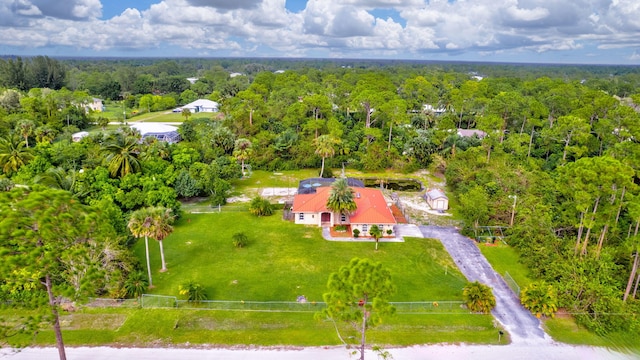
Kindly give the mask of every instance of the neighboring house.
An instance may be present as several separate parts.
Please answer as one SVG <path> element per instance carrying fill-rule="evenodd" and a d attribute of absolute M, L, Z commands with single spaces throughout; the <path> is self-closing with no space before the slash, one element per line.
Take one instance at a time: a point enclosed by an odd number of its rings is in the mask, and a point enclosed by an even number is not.
<path fill-rule="evenodd" d="M 79 131 L 81 132 L 73 133 L 72 136 L 72 141 L 77 142 L 81 141 L 81 140 L 89 135 L 89 133 L 85 131 Z"/>
<path fill-rule="evenodd" d="M 444 211 L 448 209 L 448 198 L 441 189 L 430 189 L 425 193 L 425 198 L 428 204 L 433 210 Z"/>
<path fill-rule="evenodd" d="M 369 236 L 368 231 L 372 225 L 377 225 L 381 229 L 384 236 L 388 236 L 387 231 L 391 230 L 393 234 L 396 221 L 381 191 L 377 189 L 360 187 L 351 187 L 355 194 L 354 198 L 357 208 L 354 213 L 347 215 L 342 215 L 327 209 L 326 205 L 331 189 L 329 186 L 317 187 L 315 193 L 295 195 L 292 209 L 291 210 L 294 216 L 294 223 L 300 224 L 320 226 L 351 225 L 351 231 L 357 228 L 360 232 L 361 236 Z"/>
<path fill-rule="evenodd" d="M 95 112 L 103 112 L 105 108 L 103 104 L 102 99 L 96 98 L 92 98 L 92 102 L 87 105 L 87 108 Z"/>
<path fill-rule="evenodd" d="M 446 112 L 446 109 L 442 107 L 436 108 L 433 105 L 429 104 L 423 104 L 423 108 L 422 111 L 425 112 L 431 112 L 437 115 L 440 115 Z"/>
<path fill-rule="evenodd" d="M 487 135 L 485 131 L 474 129 L 457 129 L 457 134 L 462 137 L 473 137 L 474 135 L 481 139 L 483 139 Z"/>
<path fill-rule="evenodd" d="M 173 111 L 176 112 L 180 112 L 184 109 L 189 109 L 191 113 L 206 112 L 219 112 L 219 105 L 217 102 L 206 99 L 200 99 L 185 105 Z"/>
<path fill-rule="evenodd" d="M 180 136 L 178 132 L 178 128 L 174 126 L 167 125 L 159 123 L 134 123 L 130 127 L 139 131 L 143 139 L 145 138 L 152 137 L 157 139 L 163 141 L 170 143 L 175 143 L 180 141 Z"/>

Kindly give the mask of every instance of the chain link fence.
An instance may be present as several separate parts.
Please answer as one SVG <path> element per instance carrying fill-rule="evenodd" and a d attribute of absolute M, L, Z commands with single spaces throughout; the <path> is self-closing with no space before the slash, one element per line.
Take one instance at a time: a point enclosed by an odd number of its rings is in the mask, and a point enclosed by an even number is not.
<path fill-rule="evenodd" d="M 325 302 L 305 301 L 301 302 L 271 301 L 228 301 L 214 300 L 192 301 L 178 299 L 177 297 L 145 294 L 140 299 L 139 306 L 143 308 L 169 308 L 230 311 L 297 312 L 316 312 L 322 310 L 325 306 Z M 390 302 L 396 309 L 397 313 L 405 314 L 410 313 L 420 314 L 427 313 L 469 313 L 462 301 L 422 301 L 420 302 Z M 109 299 L 104 299 L 106 304 L 118 305 L 117 301 Z"/>
<path fill-rule="evenodd" d="M 509 273 L 508 274 L 508 270 L 504 275 L 504 279 L 507 284 L 519 299 L 520 296 L 520 292 L 521 290 L 519 286 Z"/>

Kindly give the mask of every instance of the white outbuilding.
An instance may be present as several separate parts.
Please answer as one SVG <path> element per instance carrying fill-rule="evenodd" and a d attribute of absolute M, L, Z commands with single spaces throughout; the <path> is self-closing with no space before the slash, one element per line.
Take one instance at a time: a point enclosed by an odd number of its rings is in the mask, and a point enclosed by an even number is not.
<path fill-rule="evenodd" d="M 160 123 L 136 123 L 131 125 L 131 128 L 136 129 L 142 135 L 143 139 L 145 138 L 152 137 L 157 139 L 163 141 L 170 143 L 175 143 L 180 141 L 180 136 L 177 127 Z"/>
<path fill-rule="evenodd" d="M 428 204 L 433 210 L 442 211 L 446 211 L 448 208 L 448 198 L 441 189 L 428 189 L 425 195 L 425 198 Z"/>

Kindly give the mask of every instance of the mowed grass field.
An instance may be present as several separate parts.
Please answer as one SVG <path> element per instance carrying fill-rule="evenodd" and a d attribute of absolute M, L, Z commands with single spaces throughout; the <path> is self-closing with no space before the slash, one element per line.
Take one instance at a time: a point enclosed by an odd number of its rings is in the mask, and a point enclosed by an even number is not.
<path fill-rule="evenodd" d="M 280 211 L 269 217 L 256 217 L 245 211 L 233 212 L 224 210 L 220 213 L 206 214 L 186 214 L 176 223 L 174 233 L 164 240 L 165 253 L 168 271 L 160 272 L 160 257 L 158 243 L 151 239 L 150 248 L 154 287 L 148 293 L 161 295 L 178 296 L 179 286 L 189 281 L 194 281 L 203 285 L 209 298 L 217 300 L 274 301 L 295 301 L 298 295 L 305 295 L 309 301 L 321 301 L 329 274 L 336 271 L 354 257 L 365 257 L 380 262 L 392 272 L 393 280 L 398 290 L 392 301 L 441 301 L 462 299 L 462 290 L 466 281 L 440 243 L 436 240 L 411 238 L 402 243 L 381 243 L 378 251 L 374 251 L 374 243 L 365 241 L 351 242 L 336 242 L 324 240 L 321 235 L 320 228 L 296 225 L 283 219 Z M 235 248 L 232 243 L 233 234 L 244 232 L 250 240 L 246 248 Z M 144 241 L 138 241 L 133 250 L 144 264 Z"/>
<path fill-rule="evenodd" d="M 391 272 L 398 292 L 391 300 L 396 302 L 461 300 L 465 280 L 439 242 L 431 239 L 409 238 L 403 243 L 381 243 L 377 252 L 373 242 L 333 242 L 322 239 L 319 228 L 298 225 L 282 220 L 280 211 L 269 217 L 256 217 L 246 212 L 224 212 L 209 214 L 186 214 L 175 225 L 175 231 L 164 241 L 168 272 L 160 272 L 159 246 L 155 240 L 150 240 L 154 287 L 147 293 L 179 297 L 178 286 L 190 280 L 203 284 L 210 299 L 257 301 L 295 301 L 297 296 L 305 295 L 309 301 L 321 301 L 329 274 L 355 257 L 367 257 L 383 263 Z M 72 346 L 183 346 L 197 344 L 216 346 L 325 346 L 340 345 L 333 323 L 315 317 L 313 312 L 290 313 L 278 312 L 135 308 L 84 308 L 79 311 L 62 313 L 62 325 L 65 344 Z M 456 311 L 452 314 L 442 306 L 442 311 L 426 313 L 400 313 L 386 317 L 381 325 L 368 331 L 368 343 L 386 346 L 408 346 L 417 344 L 456 343 L 498 344 L 497 329 L 492 316 Z M 39 346 L 55 344 L 53 332 L 46 326 L 34 339 Z M 234 248 L 231 238 L 235 232 L 244 232 L 251 241 L 246 248 Z M 141 238 L 134 246 L 135 253 L 144 264 L 144 242 Z M 18 336 L 13 341 L 29 343 L 31 339 Z M 508 344 L 508 337 L 503 337 L 500 344 Z M 346 336 L 356 335 L 346 332 Z"/>

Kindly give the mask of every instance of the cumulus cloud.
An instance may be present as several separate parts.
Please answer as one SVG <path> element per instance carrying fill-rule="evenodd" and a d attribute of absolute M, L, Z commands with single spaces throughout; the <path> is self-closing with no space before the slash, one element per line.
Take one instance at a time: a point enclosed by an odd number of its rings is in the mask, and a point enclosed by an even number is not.
<path fill-rule="evenodd" d="M 61 1 L 39 0 L 20 0 L 21 3 L 30 3 L 31 6 L 37 8 L 42 16 L 63 19 L 80 20 L 95 19 L 101 16 L 102 5 L 100 0 L 69 0 Z"/>
<path fill-rule="evenodd" d="M 190 5 L 201 7 L 210 7 L 214 8 L 227 10 L 236 9 L 246 9 L 257 8 L 262 1 L 263 0 L 187 0 Z"/>
<path fill-rule="evenodd" d="M 0 46 L 71 46 L 75 48 L 100 50 L 157 48 L 170 45 L 190 50 L 197 49 L 204 53 L 219 51 L 237 55 L 256 55 L 256 51 L 267 51 L 266 55 L 287 56 L 302 56 L 321 53 L 325 56 L 381 56 L 424 57 L 430 54 L 444 54 L 526 52 L 539 53 L 576 51 L 588 44 L 591 49 L 638 47 L 640 27 L 640 2 L 633 0 L 478 0 L 471 1 L 425 0 L 308 0 L 304 9 L 294 13 L 286 9 L 287 0 L 159 0 L 147 8 L 136 8 L 135 2 L 118 16 L 101 20 L 102 5 L 99 0 L 0 0 Z M 400 17 L 382 19 L 375 16 L 377 9 L 390 9 Z M 629 53 L 628 58 L 633 61 L 637 56 Z"/>

